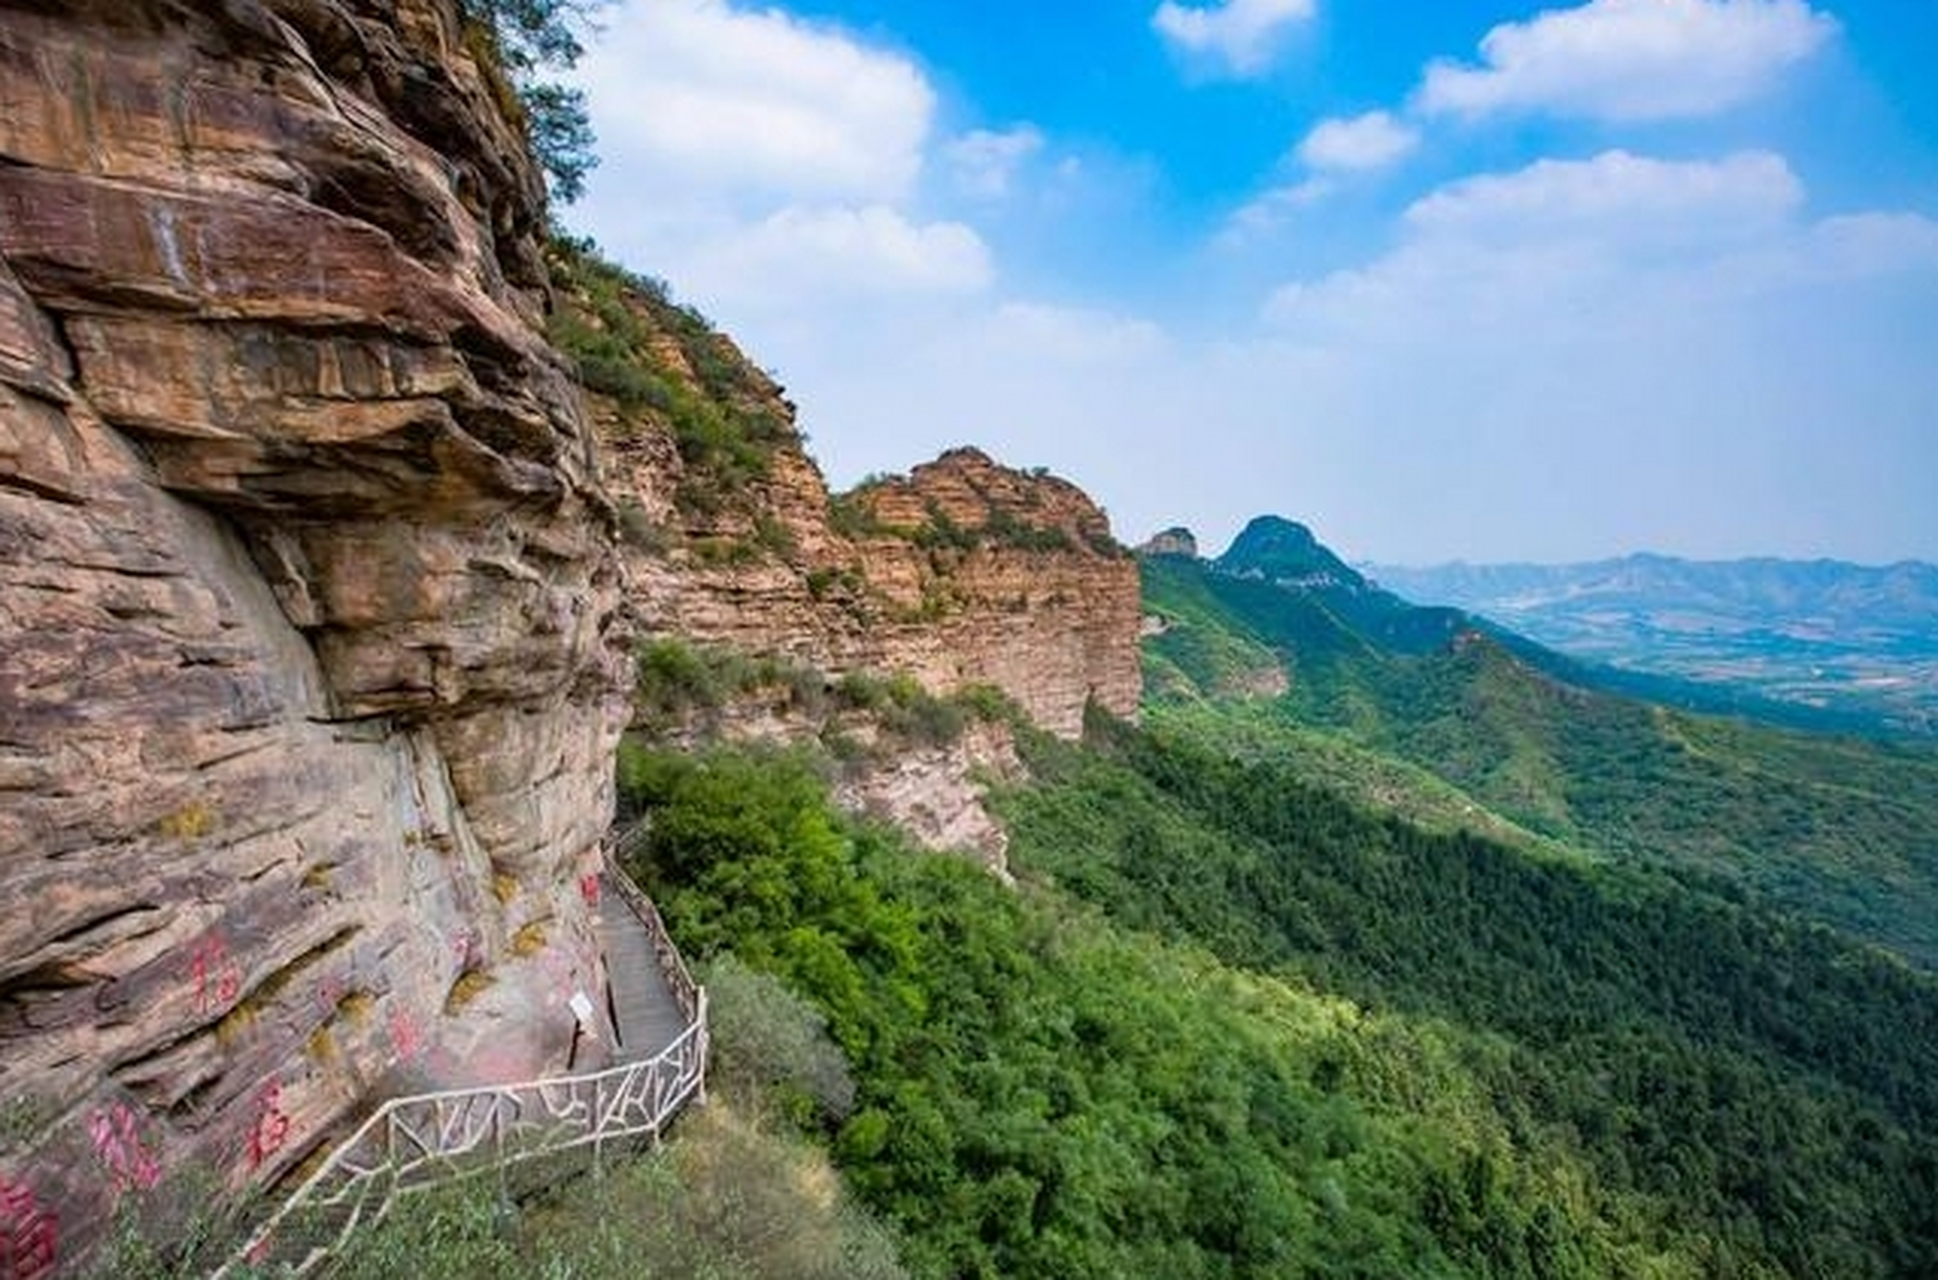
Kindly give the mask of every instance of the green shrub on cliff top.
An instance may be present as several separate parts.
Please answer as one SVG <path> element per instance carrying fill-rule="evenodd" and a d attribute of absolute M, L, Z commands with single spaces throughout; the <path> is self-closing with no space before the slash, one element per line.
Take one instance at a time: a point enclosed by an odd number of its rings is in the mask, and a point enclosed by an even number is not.
<path fill-rule="evenodd" d="M 684 511 L 715 515 L 738 500 L 750 484 L 767 475 L 775 449 L 798 438 L 777 400 L 778 391 L 697 310 L 673 302 L 664 281 L 636 275 L 603 259 L 592 242 L 556 234 L 547 257 L 559 299 L 548 326 L 553 344 L 576 359 L 585 385 L 616 402 L 621 432 L 637 433 L 646 422 L 658 423 L 671 433 L 684 467 L 675 499 Z M 768 529 L 760 535 L 769 543 L 785 543 L 785 538 Z M 669 340 L 679 354 L 671 357 L 664 348 Z"/>
<path fill-rule="evenodd" d="M 598 161 L 593 148 L 595 140 L 582 91 L 537 78 L 541 69 L 571 69 L 585 51 L 576 34 L 608 0 L 459 0 L 475 52 L 482 54 L 486 67 L 500 69 L 510 82 L 513 101 L 503 104 L 524 130 L 533 154 L 546 173 L 551 195 L 568 204 L 583 194 L 585 178 Z"/>

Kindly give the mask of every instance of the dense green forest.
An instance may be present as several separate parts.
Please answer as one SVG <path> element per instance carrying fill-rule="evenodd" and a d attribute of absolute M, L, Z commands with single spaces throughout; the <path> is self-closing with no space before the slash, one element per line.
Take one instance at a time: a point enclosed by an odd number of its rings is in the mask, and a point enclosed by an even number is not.
<path fill-rule="evenodd" d="M 1458 811 L 1463 796 L 1478 827 L 1506 824 L 1547 842 L 1734 885 L 1761 899 L 1883 944 L 1926 968 L 1938 966 L 1938 754 L 1924 747 L 1789 731 L 1750 721 L 1697 715 L 1595 691 L 1566 680 L 1447 610 L 1415 610 L 1383 592 L 1286 584 L 1253 567 L 1158 556 L 1143 563 L 1147 607 L 1167 623 L 1145 648 L 1152 718 L 1212 750 L 1308 763 L 1325 772 L 1311 775 L 1407 810 Z M 1262 670 L 1285 671 L 1288 689 L 1272 699 L 1233 697 Z M 1395 760 L 1439 781 L 1437 797 L 1394 772 Z"/>
<path fill-rule="evenodd" d="M 636 869 L 692 951 L 777 978 L 817 1008 L 852 1072 L 851 1096 L 804 1090 L 790 1114 L 828 1143 L 854 1192 L 901 1233 L 905 1263 L 922 1275 L 1921 1275 L 1938 1259 L 1938 991 L 1921 975 L 1832 934 L 1642 871 L 1543 856 L 1467 834 L 1433 834 L 1307 786 L 1284 764 L 1222 757 L 1177 735 L 1099 724 L 1087 749 L 1032 740 L 1034 782 L 1006 794 L 1020 888 L 835 815 L 813 763 L 798 756 L 626 752 L 621 787 L 655 822 Z"/>

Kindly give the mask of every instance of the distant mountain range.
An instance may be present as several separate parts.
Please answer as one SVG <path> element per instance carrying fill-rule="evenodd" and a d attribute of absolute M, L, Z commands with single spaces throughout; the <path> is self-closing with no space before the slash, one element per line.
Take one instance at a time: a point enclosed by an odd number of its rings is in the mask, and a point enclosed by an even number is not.
<path fill-rule="evenodd" d="M 1463 608 L 1576 659 L 1643 676 L 1666 677 L 1712 688 L 1740 690 L 1775 703 L 1820 713 L 1832 727 L 1938 734 L 1938 566 L 1912 561 L 1877 568 L 1834 561 L 1746 560 L 1711 562 L 1642 554 L 1598 562 L 1566 565 L 1444 565 L 1427 569 L 1372 564 L 1360 568 L 1378 585 L 1416 602 Z"/>
<path fill-rule="evenodd" d="M 1416 606 L 1340 560 L 1300 524 L 1269 515 L 1252 521 L 1223 555 L 1205 560 L 1183 537 L 1142 549 L 1146 723 L 1204 739 L 1239 757 L 1289 759 L 1333 790 L 1435 829 L 1478 830 L 1522 847 L 1570 849 L 1712 877 L 1872 941 L 1938 972 L 1938 755 L 1926 744 L 1790 731 L 1798 728 L 1877 731 L 1879 716 L 1776 701 L 1744 686 L 1622 670 L 1568 656 L 1458 606 Z M 1912 629 L 1899 614 L 1897 635 L 1909 646 Z"/>

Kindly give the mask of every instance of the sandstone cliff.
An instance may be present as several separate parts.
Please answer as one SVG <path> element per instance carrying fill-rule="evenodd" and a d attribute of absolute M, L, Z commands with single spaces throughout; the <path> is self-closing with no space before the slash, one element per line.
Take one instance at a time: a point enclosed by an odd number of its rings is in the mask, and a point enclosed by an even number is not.
<path fill-rule="evenodd" d="M 585 364 L 595 421 L 608 451 L 612 490 L 631 531 L 627 555 L 646 629 L 755 653 L 782 654 L 836 675 L 862 670 L 908 672 L 937 694 L 985 683 L 1006 692 L 1043 728 L 1068 738 L 1080 732 L 1087 701 L 1121 717 L 1135 714 L 1139 696 L 1139 593 L 1136 561 L 1114 540 L 1104 513 L 1076 487 L 1054 476 L 1002 467 L 975 449 L 956 449 L 931 463 L 832 497 L 794 427 L 794 408 L 777 385 L 695 315 L 669 304 L 661 287 L 625 278 L 569 250 L 557 266 L 569 288 L 555 336 Z"/>
<path fill-rule="evenodd" d="M 565 1000 L 601 981 L 580 887 L 610 811 L 610 750 L 626 713 L 621 567 L 570 369 L 544 341 L 543 189 L 446 0 L 0 0 L 0 904 L 0 1228 L 28 1260 L 82 1250 L 118 1196 L 162 1193 L 191 1171 L 234 1185 L 271 1179 L 380 1082 L 445 1083 L 561 1065 L 573 1025 Z"/>
<path fill-rule="evenodd" d="M 631 715 L 636 632 L 789 657 L 826 689 L 845 674 L 903 671 L 938 693 L 993 683 L 1051 732 L 1077 734 L 1087 702 L 1130 715 L 1139 696 L 1137 570 L 1092 502 L 1060 479 L 1006 469 L 970 449 L 835 498 L 805 453 L 783 392 L 699 317 L 545 234 L 542 184 L 506 114 L 509 96 L 448 0 L 0 0 L 0 904 L 0 1233 L 19 1269 L 83 1255 L 113 1208 L 272 1182 L 376 1092 L 528 1076 L 563 1066 L 575 1025 L 566 1002 L 603 982 L 584 888 L 611 812 L 612 747 Z M 842 794 L 941 845 L 972 846 L 1000 867 L 1002 835 L 976 804 L 982 779 L 1019 767 L 1001 718 L 978 718 L 935 740 L 896 737 L 902 707 L 848 709 L 819 727 L 867 741 Z M 783 738 L 817 722 L 786 712 L 758 733 Z"/>

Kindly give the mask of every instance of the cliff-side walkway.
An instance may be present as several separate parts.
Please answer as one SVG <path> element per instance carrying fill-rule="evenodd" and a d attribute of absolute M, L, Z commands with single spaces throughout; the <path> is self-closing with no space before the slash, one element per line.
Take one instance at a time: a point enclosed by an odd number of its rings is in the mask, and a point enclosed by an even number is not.
<path fill-rule="evenodd" d="M 612 985 L 610 1007 L 618 1037 L 615 1060 L 629 1062 L 652 1058 L 666 1049 L 692 1026 L 697 1013 L 691 994 L 698 990 L 671 944 L 653 906 L 621 873 L 610 872 L 600 877 L 601 895 L 596 921 L 597 933 Z"/>
<path fill-rule="evenodd" d="M 593 1072 L 390 1099 L 332 1151 L 247 1239 L 231 1261 L 214 1274 L 220 1280 L 244 1265 L 282 1267 L 287 1274 L 308 1275 L 359 1231 L 379 1223 L 399 1196 L 445 1181 L 587 1146 L 596 1156 L 608 1145 L 657 1136 L 690 1098 L 703 1097 L 708 1038 L 706 991 L 694 982 L 650 900 L 625 876 L 608 844 L 596 923 L 610 982 L 608 1003 L 618 1035 L 614 1065 Z"/>

